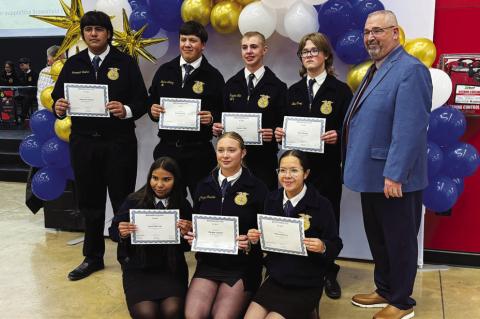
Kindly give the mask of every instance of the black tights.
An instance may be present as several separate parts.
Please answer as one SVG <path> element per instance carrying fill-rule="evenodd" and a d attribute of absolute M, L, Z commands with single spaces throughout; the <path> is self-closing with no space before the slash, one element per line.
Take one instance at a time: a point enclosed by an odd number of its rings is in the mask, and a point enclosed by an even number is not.
<path fill-rule="evenodd" d="M 218 319 L 227 319 L 242 318 L 251 298 L 251 293 L 245 291 L 243 281 L 239 280 L 231 287 L 225 283 L 221 283 L 206 279 L 200 278 L 194 278 L 191 282 L 187 295 L 185 311 L 185 315 L 186 319 L 205 319 L 209 318 Z"/>
<path fill-rule="evenodd" d="M 177 297 L 169 297 L 161 300 L 151 301 L 142 301 L 133 305 L 129 310 L 132 318 L 137 319 L 179 319 L 183 318 L 183 314 L 184 302 L 183 298 Z"/>

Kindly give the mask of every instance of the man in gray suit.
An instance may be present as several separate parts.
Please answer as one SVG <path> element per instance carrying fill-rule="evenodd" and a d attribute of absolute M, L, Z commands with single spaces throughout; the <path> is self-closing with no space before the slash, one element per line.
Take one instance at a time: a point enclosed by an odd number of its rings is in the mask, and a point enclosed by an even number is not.
<path fill-rule="evenodd" d="M 374 63 L 363 80 L 353 98 L 345 118 L 342 137 L 344 172 L 344 184 L 353 191 L 360 192 L 365 230 L 375 264 L 374 279 L 377 290 L 372 293 L 355 295 L 352 299 L 353 304 L 362 307 L 383 307 L 373 318 L 412 318 L 414 314 L 413 307 L 416 301 L 411 298 L 416 274 L 417 257 L 418 253 L 417 238 L 422 212 L 422 191 L 427 185 L 427 173 L 426 154 L 428 118 L 431 106 L 432 85 L 429 71 L 420 61 L 406 53 L 399 43 L 399 29 L 394 12 L 384 10 L 371 13 L 366 22 L 364 32 L 364 43 Z"/>

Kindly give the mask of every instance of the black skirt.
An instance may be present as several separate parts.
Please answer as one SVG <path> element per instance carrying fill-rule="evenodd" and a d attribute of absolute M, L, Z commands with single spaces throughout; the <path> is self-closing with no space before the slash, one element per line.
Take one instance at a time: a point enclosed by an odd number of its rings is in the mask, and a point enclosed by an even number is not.
<path fill-rule="evenodd" d="M 299 319 L 305 318 L 308 319 L 319 304 L 323 288 L 324 287 L 290 287 L 282 286 L 271 278 L 267 278 L 258 291 L 252 300 L 271 312 L 276 312 L 288 319 L 292 318 Z"/>
<path fill-rule="evenodd" d="M 262 274 L 261 273 L 262 268 L 261 267 L 249 267 L 253 269 L 224 269 L 218 268 L 202 262 L 198 262 L 195 273 L 193 278 L 202 278 L 218 282 L 222 282 L 227 284 L 231 287 L 237 283 L 241 279 L 243 280 L 244 290 L 250 292 L 256 292 L 260 286 Z"/>
<path fill-rule="evenodd" d="M 188 285 L 188 273 L 183 273 L 175 275 L 165 271 L 140 269 L 136 270 L 129 269 L 123 271 L 123 286 L 126 298 L 126 301 L 129 309 L 134 305 L 142 301 L 148 301 L 161 300 L 172 296 L 177 297 L 185 298 Z"/>

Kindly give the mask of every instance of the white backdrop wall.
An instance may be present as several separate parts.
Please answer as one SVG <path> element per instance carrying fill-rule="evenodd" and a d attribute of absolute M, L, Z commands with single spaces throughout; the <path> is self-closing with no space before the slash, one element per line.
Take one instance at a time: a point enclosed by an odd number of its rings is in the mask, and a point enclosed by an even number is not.
<path fill-rule="evenodd" d="M 340 234 L 344 242 L 344 247 L 340 256 L 350 258 L 371 259 L 370 253 L 364 232 L 359 195 L 344 188 L 342 200 Z M 396 12 L 399 23 L 405 31 L 407 38 L 415 38 L 422 37 L 433 39 L 435 0 L 417 0 L 382 0 L 385 8 Z M 211 64 L 218 68 L 226 80 L 242 68 L 242 62 L 240 56 L 240 33 L 225 35 L 218 34 L 212 28 L 208 26 L 209 38 L 206 46 L 205 55 Z M 296 56 L 297 44 L 275 32 L 267 41 L 269 49 L 265 62 L 288 86 L 299 80 L 298 70 L 301 64 Z M 156 125 L 145 115 L 136 122 L 139 157 L 137 179 L 137 189 L 146 182 L 146 175 L 153 160 L 153 150 L 158 141 Z M 167 51 L 165 55 L 158 60 L 156 65 L 140 58 L 140 66 L 147 88 L 150 87 L 153 76 L 159 65 L 170 60 L 178 55 L 178 33 L 167 33 L 160 31 L 157 37 L 168 37 L 168 41 L 149 48 L 151 53 L 160 55 Z M 339 79 L 344 80 L 350 66 L 335 59 L 335 68 Z M 419 247 L 423 250 L 423 234 L 419 234 Z M 108 227 L 112 214 L 109 203 L 109 209 L 106 226 Z M 86 9 L 91 8 L 88 3 L 92 0 L 86 0 Z M 419 264 L 423 263 L 420 255 Z"/>

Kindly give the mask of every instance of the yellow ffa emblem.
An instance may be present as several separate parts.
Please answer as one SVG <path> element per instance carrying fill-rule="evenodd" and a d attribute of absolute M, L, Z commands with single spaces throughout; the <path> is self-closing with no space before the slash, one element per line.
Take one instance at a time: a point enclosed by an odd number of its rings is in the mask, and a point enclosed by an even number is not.
<path fill-rule="evenodd" d="M 13 79 L 11 78 L 10 77 L 8 81 L 11 85 L 13 83 Z"/>
<path fill-rule="evenodd" d="M 322 100 L 322 104 L 320 108 L 321 113 L 327 115 L 331 113 L 332 111 L 332 107 L 333 101 L 324 100 L 323 102 Z"/>
<path fill-rule="evenodd" d="M 237 192 L 237 194 L 235 198 L 234 199 L 235 204 L 242 206 L 246 204 L 247 202 L 247 197 L 249 194 L 245 192 Z"/>
<path fill-rule="evenodd" d="M 266 108 L 268 106 L 269 102 L 269 100 L 270 96 L 266 95 L 260 95 L 260 97 L 257 103 L 260 108 Z"/>
<path fill-rule="evenodd" d="M 30 75 L 28 78 L 28 82 L 31 82 L 32 81 L 32 77 Z"/>
<path fill-rule="evenodd" d="M 206 83 L 199 81 L 195 81 L 195 82 L 192 88 L 193 90 L 193 92 L 197 93 L 195 94 L 199 94 L 203 93 L 204 89 L 204 84 Z"/>
<path fill-rule="evenodd" d="M 302 220 L 303 218 L 304 224 L 304 229 L 305 231 L 309 229 L 310 227 L 310 218 L 313 216 L 309 216 L 311 215 L 300 213 L 302 214 L 297 214 L 299 215 Z"/>
<path fill-rule="evenodd" d="M 109 68 L 109 70 L 107 74 L 107 77 L 111 80 L 117 80 L 119 77 L 119 69 L 117 68 Z"/>

